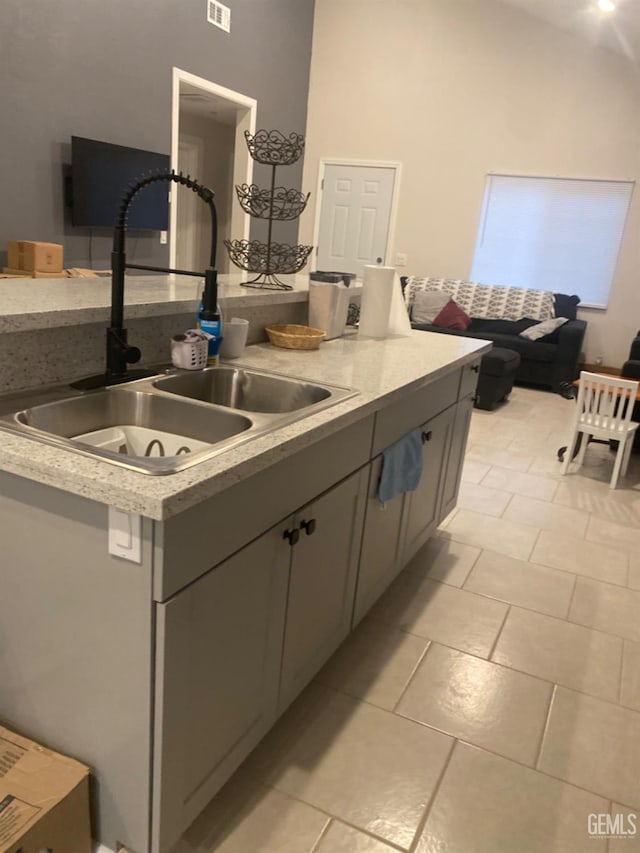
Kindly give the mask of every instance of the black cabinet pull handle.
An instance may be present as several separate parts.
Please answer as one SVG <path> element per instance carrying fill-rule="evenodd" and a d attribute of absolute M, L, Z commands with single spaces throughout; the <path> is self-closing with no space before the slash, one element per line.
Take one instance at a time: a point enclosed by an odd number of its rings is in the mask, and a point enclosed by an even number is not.
<path fill-rule="evenodd" d="M 430 431 L 422 432 L 421 439 L 422 437 L 422 443 L 424 444 L 428 442 L 432 439 L 432 430 L 428 430 Z"/>
<path fill-rule="evenodd" d="M 304 520 L 300 522 L 300 527 L 305 530 L 305 531 L 308 536 L 312 535 L 315 531 L 316 527 L 316 520 L 317 519 L 313 518 L 307 521 Z"/>
<path fill-rule="evenodd" d="M 292 530 L 285 530 L 282 537 L 288 541 L 291 547 L 295 546 L 299 540 L 300 534 L 299 528 L 293 528 Z"/>
<path fill-rule="evenodd" d="M 477 364 L 475 364 L 471 366 L 471 368 L 472 372 L 477 373 L 479 372 L 479 365 Z"/>

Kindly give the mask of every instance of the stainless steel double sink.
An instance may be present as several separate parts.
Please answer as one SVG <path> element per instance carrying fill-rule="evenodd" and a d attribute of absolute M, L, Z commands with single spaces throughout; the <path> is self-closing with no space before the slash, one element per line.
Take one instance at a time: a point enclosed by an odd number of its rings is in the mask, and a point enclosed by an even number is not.
<path fill-rule="evenodd" d="M 0 430 L 8 430 L 34 440 L 149 474 L 168 474 L 178 472 L 276 428 L 293 422 L 355 395 L 354 389 L 311 383 L 305 380 L 251 368 L 220 366 L 196 372 L 173 372 L 32 406 L 0 417 Z"/>

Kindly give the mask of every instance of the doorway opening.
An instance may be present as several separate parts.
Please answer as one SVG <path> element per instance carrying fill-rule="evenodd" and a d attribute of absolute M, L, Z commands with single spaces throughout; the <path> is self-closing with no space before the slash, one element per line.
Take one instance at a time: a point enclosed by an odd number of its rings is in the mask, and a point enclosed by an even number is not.
<path fill-rule="evenodd" d="M 362 279 L 364 264 L 392 264 L 401 171 L 400 162 L 372 161 L 322 158 L 320 162 L 314 232 L 315 268 L 320 270 L 350 272 Z"/>
<path fill-rule="evenodd" d="M 253 164 L 244 137 L 244 132 L 255 133 L 257 104 L 256 100 L 180 69 L 173 67 L 171 167 L 190 175 L 214 191 L 218 219 L 217 270 L 225 274 L 232 268 L 222 241 L 230 237 L 249 239 L 250 218 L 235 201 L 234 185 L 252 182 Z M 208 210 L 189 189 L 172 185 L 171 194 L 169 243 L 170 267 L 204 271 L 209 264 L 210 218 Z"/>

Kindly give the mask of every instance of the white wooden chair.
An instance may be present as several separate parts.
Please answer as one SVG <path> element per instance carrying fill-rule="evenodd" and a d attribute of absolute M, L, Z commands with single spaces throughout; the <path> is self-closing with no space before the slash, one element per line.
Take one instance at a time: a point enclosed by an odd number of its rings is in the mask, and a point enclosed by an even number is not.
<path fill-rule="evenodd" d="M 630 421 L 639 387 L 638 382 L 583 371 L 580 375 L 577 403 L 572 432 L 564 458 L 562 474 L 566 474 L 574 453 L 579 434 L 583 434 L 577 461 L 579 466 L 583 463 L 587 445 L 591 438 L 608 441 L 612 440 L 619 441 L 610 487 L 615 490 L 620 473 L 625 474 L 627 469 L 635 431 L 640 424 Z"/>

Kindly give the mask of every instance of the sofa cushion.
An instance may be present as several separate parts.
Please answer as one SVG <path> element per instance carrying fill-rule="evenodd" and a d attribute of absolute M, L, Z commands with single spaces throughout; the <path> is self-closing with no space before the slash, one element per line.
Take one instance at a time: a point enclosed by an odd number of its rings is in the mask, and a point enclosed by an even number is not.
<path fill-rule="evenodd" d="M 536 341 L 549 336 L 563 325 L 569 321 L 564 317 L 555 317 L 536 324 L 520 332 L 520 336 L 532 341 Z"/>
<path fill-rule="evenodd" d="M 471 322 L 471 318 L 466 314 L 454 300 L 450 299 L 433 321 L 434 325 L 439 327 L 464 331 L 468 328 Z"/>
<path fill-rule="evenodd" d="M 556 344 L 545 343 L 541 341 L 529 341 L 518 336 L 492 334 L 487 337 L 497 346 L 509 349 L 518 352 L 523 360 L 530 360 L 542 362 L 553 362 L 557 359 L 558 349 Z"/>
<path fill-rule="evenodd" d="M 509 334 L 518 335 L 523 331 L 532 326 L 536 325 L 537 321 L 530 319 L 523 319 L 515 321 L 507 320 L 490 320 L 473 318 L 469 330 L 480 336 L 483 334 Z"/>
<path fill-rule="evenodd" d="M 449 300 L 448 294 L 443 291 L 421 291 L 416 293 L 411 310 L 411 317 L 414 322 L 419 323 L 433 323 L 435 319 L 445 306 Z"/>

